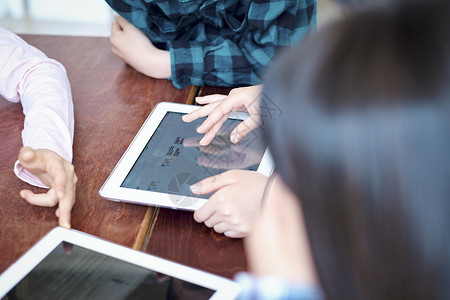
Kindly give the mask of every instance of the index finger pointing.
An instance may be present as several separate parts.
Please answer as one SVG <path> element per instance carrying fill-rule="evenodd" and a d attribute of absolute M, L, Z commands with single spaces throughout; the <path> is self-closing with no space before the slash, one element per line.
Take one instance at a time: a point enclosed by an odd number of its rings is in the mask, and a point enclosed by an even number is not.
<path fill-rule="evenodd" d="M 73 206 L 75 202 L 75 197 L 76 183 L 77 179 L 75 174 L 74 173 L 74 178 L 68 182 L 66 188 L 66 192 L 63 198 L 59 199 L 59 225 L 66 228 L 70 228 L 71 226 L 71 213 Z"/>

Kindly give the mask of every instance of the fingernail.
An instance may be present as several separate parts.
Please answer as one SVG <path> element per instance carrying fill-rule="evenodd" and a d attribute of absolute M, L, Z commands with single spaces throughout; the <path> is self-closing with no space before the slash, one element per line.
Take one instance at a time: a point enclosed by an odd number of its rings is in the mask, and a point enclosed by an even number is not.
<path fill-rule="evenodd" d="M 191 185 L 190 188 L 191 192 L 192 192 L 196 194 L 200 193 L 201 191 L 201 187 L 195 185 Z"/>
<path fill-rule="evenodd" d="M 204 128 L 204 127 L 205 126 L 201 125 L 197 128 L 197 132 L 199 133 L 203 133 L 202 132 Z"/>
<path fill-rule="evenodd" d="M 20 196 L 23 198 L 25 198 L 25 192 L 24 191 L 20 191 Z"/>
<path fill-rule="evenodd" d="M 202 138 L 199 142 L 200 145 L 203 146 L 207 145 L 207 141 L 206 143 L 205 138 Z"/>
<path fill-rule="evenodd" d="M 71 228 L 70 223 L 66 221 L 65 223 L 64 221 L 62 227 L 70 229 Z"/>
<path fill-rule="evenodd" d="M 232 135 L 231 140 L 234 144 L 235 143 L 239 142 L 239 141 L 241 137 L 239 133 L 234 133 L 236 134 Z"/>
<path fill-rule="evenodd" d="M 188 115 L 183 115 L 182 118 L 182 120 L 186 122 L 189 118 Z"/>

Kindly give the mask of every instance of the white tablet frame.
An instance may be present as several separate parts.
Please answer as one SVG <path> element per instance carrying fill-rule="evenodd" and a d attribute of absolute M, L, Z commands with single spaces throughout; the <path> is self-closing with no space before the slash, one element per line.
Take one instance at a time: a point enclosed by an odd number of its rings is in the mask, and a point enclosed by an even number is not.
<path fill-rule="evenodd" d="M 167 112 L 185 113 L 189 113 L 199 108 L 199 106 L 165 102 L 157 104 L 142 126 L 130 145 L 121 158 L 99 191 L 100 196 L 115 201 L 121 201 L 153 206 L 158 206 L 193 211 L 201 207 L 208 199 L 150 191 L 127 188 L 121 186 L 129 172 L 163 119 Z M 268 176 L 273 172 L 274 163 L 267 147 L 257 170 L 261 174 Z M 230 114 L 230 118 L 243 120 L 249 116 L 247 113 L 236 112 Z M 193 204 L 188 207 L 183 204 L 187 202 Z"/>
<path fill-rule="evenodd" d="M 127 262 L 132 264 L 158 272 L 216 291 L 210 299 L 235 299 L 241 289 L 238 284 L 228 279 L 173 262 L 122 246 L 76 230 L 57 227 L 46 235 L 2 274 L 0 276 L 0 298 L 2 298 L 28 274 L 63 241 Z"/>

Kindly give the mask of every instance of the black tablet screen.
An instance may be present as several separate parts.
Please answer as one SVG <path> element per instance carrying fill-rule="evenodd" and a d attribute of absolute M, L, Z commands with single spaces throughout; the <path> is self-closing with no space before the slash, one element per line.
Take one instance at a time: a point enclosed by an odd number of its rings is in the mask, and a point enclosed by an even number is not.
<path fill-rule="evenodd" d="M 157 273 L 148 269 L 81 247 L 63 243 L 56 248 L 10 291 L 4 299 L 142 299 L 209 299 L 215 291 L 161 273 Z"/>
<path fill-rule="evenodd" d="M 219 132 L 211 143 L 207 146 L 200 146 L 198 142 L 204 135 L 196 133 L 196 129 L 205 119 L 205 117 L 189 123 L 182 122 L 182 113 L 168 112 L 165 116 L 121 185 L 122 187 L 160 192 L 186 196 L 192 196 L 189 186 L 205 178 L 233 169 L 257 170 L 266 147 L 262 141 L 260 130 L 254 130 L 237 144 L 230 143 L 230 133 L 242 120 L 230 119 L 226 120 Z M 208 198 L 209 194 L 199 197 Z"/>

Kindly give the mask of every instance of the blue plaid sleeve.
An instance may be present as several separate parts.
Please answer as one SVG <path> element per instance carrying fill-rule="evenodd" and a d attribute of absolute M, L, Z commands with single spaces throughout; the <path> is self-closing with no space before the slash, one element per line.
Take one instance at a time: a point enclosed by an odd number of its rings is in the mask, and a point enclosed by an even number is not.
<path fill-rule="evenodd" d="M 171 61 L 172 81 L 176 87 L 182 87 L 188 84 L 198 85 L 229 86 L 240 86 L 260 84 L 265 69 L 270 63 L 277 51 L 284 47 L 290 46 L 296 43 L 308 32 L 316 26 L 316 0 L 303 0 L 299 1 L 254 1 L 250 4 L 247 16 L 242 24 L 236 23 L 239 27 L 234 35 L 220 35 L 211 37 L 205 42 L 192 41 L 184 42 L 175 41 L 168 43 L 171 54 Z"/>
<path fill-rule="evenodd" d="M 260 84 L 264 70 L 270 63 L 276 52 L 297 42 L 309 31 L 316 26 L 316 0 L 254 0 L 202 1 L 196 0 L 184 1 L 118 0 L 106 0 L 116 11 L 146 34 L 155 45 L 170 51 L 172 80 L 175 87 L 182 88 L 187 85 L 239 86 Z"/>

